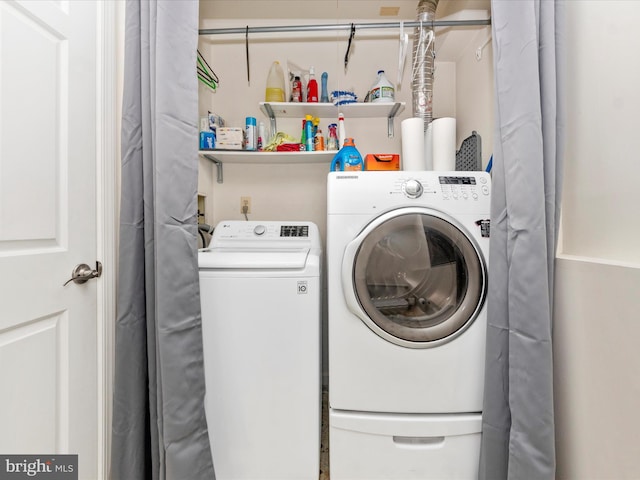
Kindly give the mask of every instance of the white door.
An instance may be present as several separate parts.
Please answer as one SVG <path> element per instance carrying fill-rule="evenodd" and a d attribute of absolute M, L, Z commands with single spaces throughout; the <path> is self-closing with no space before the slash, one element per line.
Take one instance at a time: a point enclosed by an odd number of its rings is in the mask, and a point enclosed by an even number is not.
<path fill-rule="evenodd" d="M 97 250 L 96 233 L 96 66 L 98 25 L 95 2 L 62 0 L 52 1 L 0 1 L 0 424 L 0 453 L 5 454 L 79 454 L 79 478 L 97 478 L 98 439 L 97 352 L 97 278 L 82 285 L 71 283 L 63 287 L 76 264 L 85 263 L 95 267 Z"/>

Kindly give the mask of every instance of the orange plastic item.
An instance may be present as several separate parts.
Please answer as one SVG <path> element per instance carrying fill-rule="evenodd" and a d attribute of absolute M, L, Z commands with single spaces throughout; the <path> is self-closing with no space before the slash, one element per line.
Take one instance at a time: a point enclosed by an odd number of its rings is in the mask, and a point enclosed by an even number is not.
<path fill-rule="evenodd" d="M 365 170 L 370 171 L 395 171 L 400 170 L 400 155 L 396 154 L 367 154 L 365 157 Z"/>

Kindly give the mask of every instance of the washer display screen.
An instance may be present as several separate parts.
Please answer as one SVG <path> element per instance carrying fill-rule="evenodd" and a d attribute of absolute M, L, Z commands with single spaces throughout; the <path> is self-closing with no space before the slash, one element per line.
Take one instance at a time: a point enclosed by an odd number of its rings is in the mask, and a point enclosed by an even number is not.
<path fill-rule="evenodd" d="M 309 233 L 308 225 L 282 225 L 280 229 L 280 237 L 308 237 Z"/>

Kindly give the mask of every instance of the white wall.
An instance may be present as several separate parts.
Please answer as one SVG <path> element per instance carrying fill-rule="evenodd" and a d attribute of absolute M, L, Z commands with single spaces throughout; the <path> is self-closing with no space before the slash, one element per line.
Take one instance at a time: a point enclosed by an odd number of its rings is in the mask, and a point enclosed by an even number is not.
<path fill-rule="evenodd" d="M 493 70 L 493 54 L 491 41 L 491 32 L 488 28 L 477 31 L 469 40 L 465 48 L 460 50 L 460 54 L 456 61 L 456 81 L 457 119 L 457 125 L 458 145 L 475 130 L 481 136 L 483 168 L 486 168 L 493 151 L 494 101 Z M 476 56 L 477 48 L 481 48 L 480 60 Z"/>
<path fill-rule="evenodd" d="M 566 3 L 568 10 L 568 123 L 568 136 L 562 214 L 562 240 L 557 262 L 554 331 L 558 468 L 557 478 L 576 479 L 623 479 L 640 478 L 640 443 L 636 440 L 640 417 L 638 402 L 640 396 L 640 351 L 638 347 L 640 311 L 640 215 L 638 211 L 637 180 L 640 176 L 640 163 L 635 146 L 640 105 L 640 64 L 636 60 L 640 43 L 637 28 L 640 21 L 640 2 L 619 1 L 599 2 L 581 0 Z"/>
<path fill-rule="evenodd" d="M 640 14 L 640 2 L 618 1 L 594 2 L 566 2 L 569 9 L 569 56 L 567 70 L 569 74 L 568 103 L 569 109 L 567 163 L 565 173 L 565 193 L 563 202 L 564 248 L 567 253 L 640 264 L 640 215 L 637 209 L 639 202 L 640 155 L 635 140 L 640 132 L 638 120 L 640 109 L 640 65 L 637 60 L 640 49 L 640 36 L 637 31 Z"/>

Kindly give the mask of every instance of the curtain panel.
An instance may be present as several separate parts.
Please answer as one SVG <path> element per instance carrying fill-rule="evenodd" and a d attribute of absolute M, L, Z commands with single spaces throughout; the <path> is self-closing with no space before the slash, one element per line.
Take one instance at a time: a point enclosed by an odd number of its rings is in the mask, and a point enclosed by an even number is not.
<path fill-rule="evenodd" d="M 516 480 L 555 479 L 555 454 L 553 392 L 552 319 L 554 264 L 558 233 L 566 113 L 563 106 L 565 6 L 562 1 L 548 0 L 492 1 L 492 20 L 495 90 L 495 124 L 489 275 L 487 345 L 480 478 L 488 480 L 512 479 Z"/>
<path fill-rule="evenodd" d="M 164 480 L 213 479 L 214 475 L 204 411 L 204 382 L 197 252 L 197 139 L 198 93 L 196 71 L 199 1 L 128 0 L 126 4 L 125 61 L 122 125 L 122 156 L 119 267 L 116 328 L 111 476 L 115 480 L 157 479 Z"/>

